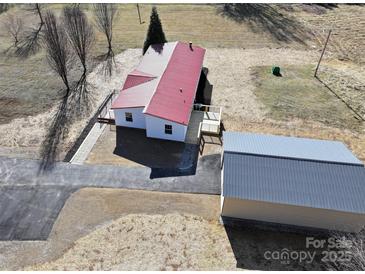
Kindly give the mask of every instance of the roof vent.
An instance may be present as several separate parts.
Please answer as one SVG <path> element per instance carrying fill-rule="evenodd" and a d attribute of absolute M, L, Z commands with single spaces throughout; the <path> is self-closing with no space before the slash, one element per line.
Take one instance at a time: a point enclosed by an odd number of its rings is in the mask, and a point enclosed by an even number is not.
<path fill-rule="evenodd" d="M 183 91 L 181 87 L 180 89 L 180 93 L 184 92 Z"/>
<path fill-rule="evenodd" d="M 189 47 L 191 51 L 193 51 L 192 42 L 190 41 L 189 43 Z"/>

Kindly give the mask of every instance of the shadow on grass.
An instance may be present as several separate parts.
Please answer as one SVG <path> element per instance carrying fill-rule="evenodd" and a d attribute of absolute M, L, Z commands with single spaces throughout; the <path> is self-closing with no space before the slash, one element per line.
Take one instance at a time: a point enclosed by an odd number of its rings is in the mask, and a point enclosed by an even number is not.
<path fill-rule="evenodd" d="M 337 98 L 343 103 L 345 104 L 347 108 L 355 114 L 354 116 L 356 119 L 364 122 L 365 121 L 364 117 L 360 114 L 349 104 L 340 96 L 328 85 L 322 80 L 317 76 L 314 77 L 325 87 Z"/>
<path fill-rule="evenodd" d="M 225 229 L 237 263 L 236 267 L 239 268 L 253 270 L 276 271 L 303 270 L 326 270 L 328 266 L 322 261 L 323 255 L 323 249 L 316 249 L 306 245 L 307 237 L 312 237 L 317 240 L 326 240 L 331 235 L 323 231 L 309 230 L 302 230 L 298 227 L 294 227 L 283 225 L 254 221 L 242 220 L 228 218 L 223 220 Z M 301 254 L 302 258 L 296 257 L 296 254 Z M 308 254 L 311 254 L 311 258 Z"/>
<path fill-rule="evenodd" d="M 85 118 L 85 115 L 89 115 L 91 110 L 90 107 L 93 103 L 93 98 L 90 93 L 84 94 L 78 94 L 82 91 L 75 90 L 70 96 L 63 96 L 55 115 L 50 123 L 46 136 L 42 143 L 40 155 L 41 160 L 40 163 L 38 173 L 41 174 L 52 170 L 56 161 L 58 160 L 59 156 L 61 142 L 67 135 L 74 121 Z M 94 123 L 95 117 L 91 119 Z M 90 128 L 90 122 L 88 126 Z M 86 136 L 84 133 L 82 136 Z"/>
<path fill-rule="evenodd" d="M 246 23 L 254 32 L 265 31 L 271 34 L 277 41 L 284 42 L 295 42 L 306 45 L 305 41 L 311 37 L 310 31 L 305 28 L 296 20 L 285 15 L 271 5 L 267 4 L 250 4 L 237 3 L 233 4 L 225 4 L 218 8 L 218 13 L 239 23 Z"/>
<path fill-rule="evenodd" d="M 54 166 L 55 161 L 56 161 L 59 150 L 59 145 L 62 139 L 65 135 L 69 126 L 70 119 L 68 113 L 69 106 L 68 108 L 69 99 L 66 95 L 62 100 L 52 121 L 49 128 L 46 136 L 42 143 L 41 150 L 41 162 L 39 168 L 39 173 L 43 173 L 51 170 Z"/>

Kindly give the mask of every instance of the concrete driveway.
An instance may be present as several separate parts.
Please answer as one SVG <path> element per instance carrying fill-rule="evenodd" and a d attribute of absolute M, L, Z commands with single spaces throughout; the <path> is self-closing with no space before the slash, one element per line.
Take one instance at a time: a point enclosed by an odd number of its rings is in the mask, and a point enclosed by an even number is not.
<path fill-rule="evenodd" d="M 55 164 L 54 169 L 43 174 L 39 174 L 39 160 L 19 159 L 0 157 L 0 213 L 0 240 L 46 240 L 64 203 L 72 192 L 84 187 L 101 187 L 135 189 L 170 192 L 213 194 L 220 194 L 220 154 L 203 156 L 199 159 L 194 174 L 188 175 L 182 170 L 179 175 L 175 170 L 152 170 L 147 167 L 128 167 L 97 165 L 72 165 L 68 163 L 60 162 Z M 157 173 L 156 179 L 150 179 L 153 172 Z"/>

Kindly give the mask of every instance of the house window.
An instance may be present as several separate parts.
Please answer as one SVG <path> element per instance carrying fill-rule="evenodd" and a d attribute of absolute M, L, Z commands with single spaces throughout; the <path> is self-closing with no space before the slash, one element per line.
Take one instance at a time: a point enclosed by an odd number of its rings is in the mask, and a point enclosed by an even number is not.
<path fill-rule="evenodd" d="M 166 123 L 165 128 L 165 134 L 172 134 L 172 125 L 167 125 Z"/>
<path fill-rule="evenodd" d="M 127 122 L 133 122 L 133 120 L 132 113 L 128 112 L 125 113 L 125 118 Z"/>

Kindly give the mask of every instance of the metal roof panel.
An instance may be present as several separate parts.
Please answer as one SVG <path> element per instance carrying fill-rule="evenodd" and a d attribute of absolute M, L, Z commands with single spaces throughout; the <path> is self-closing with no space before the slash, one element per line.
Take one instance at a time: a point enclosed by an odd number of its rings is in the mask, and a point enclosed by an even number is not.
<path fill-rule="evenodd" d="M 263 135 L 250 133 L 230 132 L 224 132 L 223 137 L 224 151 L 257 155 L 262 155 L 276 157 L 290 158 L 308 160 L 343 163 L 359 165 L 364 165 L 361 161 L 354 156 L 351 152 L 343 143 L 336 141 L 319 140 L 313 139 L 281 136 L 267 135 Z"/>
<path fill-rule="evenodd" d="M 267 157 L 260 155 L 252 155 L 224 152 L 223 196 L 234 198 L 268 202 L 333 210 L 357 213 L 365 213 L 365 167 L 357 165 L 346 165 L 335 163 L 305 161 L 297 159 L 287 159 L 283 158 Z"/>

